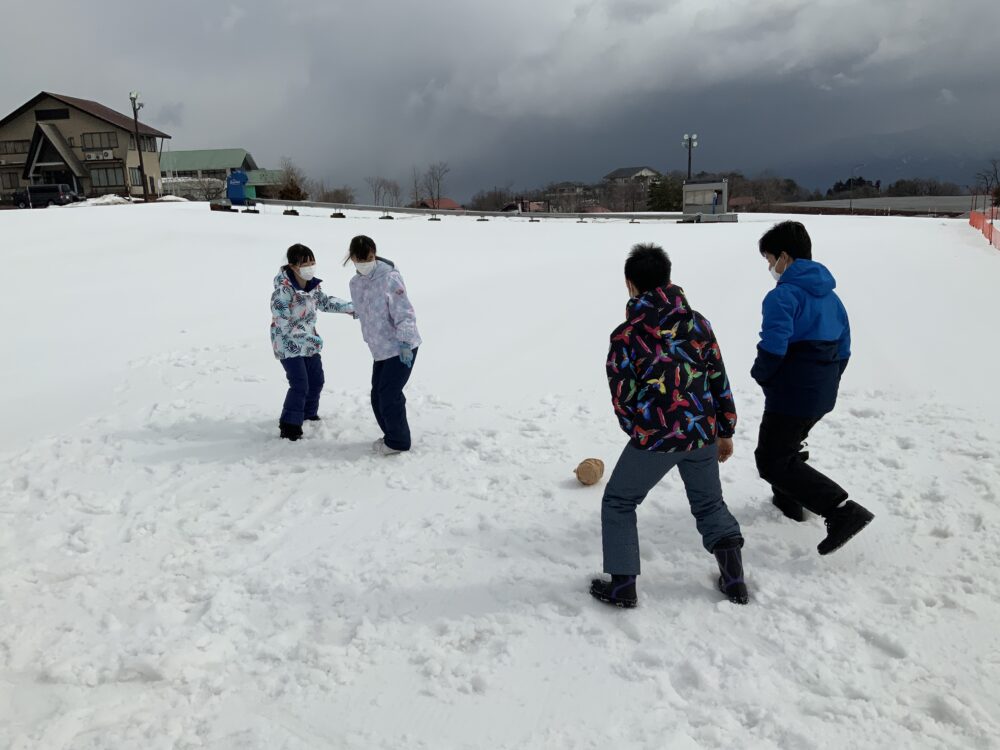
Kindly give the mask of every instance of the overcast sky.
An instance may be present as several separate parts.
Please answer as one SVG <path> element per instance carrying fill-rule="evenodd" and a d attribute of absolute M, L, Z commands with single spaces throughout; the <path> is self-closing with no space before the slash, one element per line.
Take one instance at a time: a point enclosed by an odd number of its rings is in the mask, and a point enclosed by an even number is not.
<path fill-rule="evenodd" d="M 525 188 L 565 179 L 595 181 L 616 167 L 647 164 L 662 170 L 687 168 L 680 136 L 694 130 L 700 137 L 695 169 L 740 169 L 751 175 L 768 167 L 818 188 L 865 162 L 865 176 L 887 180 L 906 172 L 969 182 L 979 159 L 1000 155 L 1000 19 L 995 0 L 655 0 L 508 0 L 503 3 L 470 0 L 402 1 L 278 0 L 246 2 L 76 0 L 4 4 L 0 110 L 11 111 L 43 89 L 98 101 L 121 111 L 128 110 L 128 91 L 138 87 L 146 102 L 141 119 L 173 136 L 169 149 L 244 147 L 264 166 L 276 168 L 282 156 L 292 157 L 309 175 L 354 186 L 364 198 L 364 176 L 376 174 L 405 181 L 412 167 L 445 160 L 452 166 L 446 190 L 461 201 L 481 187 L 510 184 Z"/>

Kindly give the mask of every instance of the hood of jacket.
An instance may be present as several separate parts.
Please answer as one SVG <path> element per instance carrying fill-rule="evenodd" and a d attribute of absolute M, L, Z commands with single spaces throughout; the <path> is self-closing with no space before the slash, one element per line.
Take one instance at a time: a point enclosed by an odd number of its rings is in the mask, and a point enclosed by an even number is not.
<path fill-rule="evenodd" d="M 669 329 L 675 323 L 690 320 L 691 312 L 683 289 L 672 283 L 649 291 L 629 300 L 627 307 L 628 316 L 630 320 L 646 312 L 655 313 L 655 317 L 661 323 L 661 327 Z"/>
<path fill-rule="evenodd" d="M 810 260 L 798 259 L 781 274 L 778 284 L 789 284 L 802 289 L 813 296 L 820 297 L 826 296 L 836 288 L 836 282 L 830 271 L 823 264 Z"/>

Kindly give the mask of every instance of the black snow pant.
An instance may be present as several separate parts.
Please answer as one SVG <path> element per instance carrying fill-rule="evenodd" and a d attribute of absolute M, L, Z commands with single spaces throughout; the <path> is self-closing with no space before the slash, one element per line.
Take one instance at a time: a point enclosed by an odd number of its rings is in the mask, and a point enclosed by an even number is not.
<path fill-rule="evenodd" d="M 770 483 L 776 496 L 782 496 L 795 502 L 814 513 L 824 516 L 848 498 L 848 493 L 835 482 L 807 464 L 808 453 L 803 450 L 803 444 L 812 428 L 820 421 L 820 417 L 808 418 L 791 416 L 765 411 L 761 423 L 758 443 L 755 453 L 756 464 L 760 477 Z"/>

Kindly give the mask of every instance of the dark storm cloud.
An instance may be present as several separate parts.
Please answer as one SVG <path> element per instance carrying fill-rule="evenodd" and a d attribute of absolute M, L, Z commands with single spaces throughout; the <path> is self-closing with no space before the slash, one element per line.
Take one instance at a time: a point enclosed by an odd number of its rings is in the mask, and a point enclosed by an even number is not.
<path fill-rule="evenodd" d="M 451 163 L 450 191 L 462 199 L 479 187 L 508 183 L 525 187 L 558 179 L 596 179 L 617 166 L 648 163 L 662 169 L 681 168 L 685 158 L 679 135 L 696 129 L 703 140 L 696 159 L 705 168 L 773 169 L 819 182 L 846 162 L 872 161 L 897 147 L 907 153 L 989 150 L 999 106 L 995 80 L 995 25 L 984 23 L 994 3 L 982 0 L 946 4 L 929 0 L 734 0 L 709 4 L 688 1 L 590 0 L 563 3 L 511 0 L 504 4 L 450 0 L 421 4 L 387 0 L 360 5 L 326 1 L 139 4 L 110 1 L 95 15 L 86 5 L 68 2 L 6 9 L 5 24 L 18 30 L 0 50 L 0 65 L 20 73 L 0 80 L 0 102 L 10 110 L 43 88 L 94 99 L 124 110 L 130 88 L 142 89 L 150 123 L 172 132 L 172 148 L 244 146 L 269 167 L 288 154 L 314 175 L 360 187 L 366 174 L 381 174 L 403 180 L 411 167 L 443 159 Z"/>

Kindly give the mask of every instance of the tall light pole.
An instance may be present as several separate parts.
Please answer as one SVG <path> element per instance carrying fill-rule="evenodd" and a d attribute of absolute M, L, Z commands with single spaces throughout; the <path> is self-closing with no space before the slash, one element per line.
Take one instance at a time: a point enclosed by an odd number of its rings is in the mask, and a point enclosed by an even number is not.
<path fill-rule="evenodd" d="M 693 134 L 684 134 L 682 142 L 682 146 L 686 148 L 688 152 L 688 162 L 687 179 L 690 180 L 692 175 L 692 150 L 698 146 L 697 133 Z"/>
<path fill-rule="evenodd" d="M 140 100 L 140 95 L 138 91 L 132 91 L 129 96 L 131 103 L 134 119 L 134 136 L 139 162 L 139 170 L 142 183 L 143 197 L 144 202 L 148 202 L 148 195 L 147 182 L 144 167 L 142 152 L 142 146 L 139 133 L 138 112 L 144 105 Z"/>

